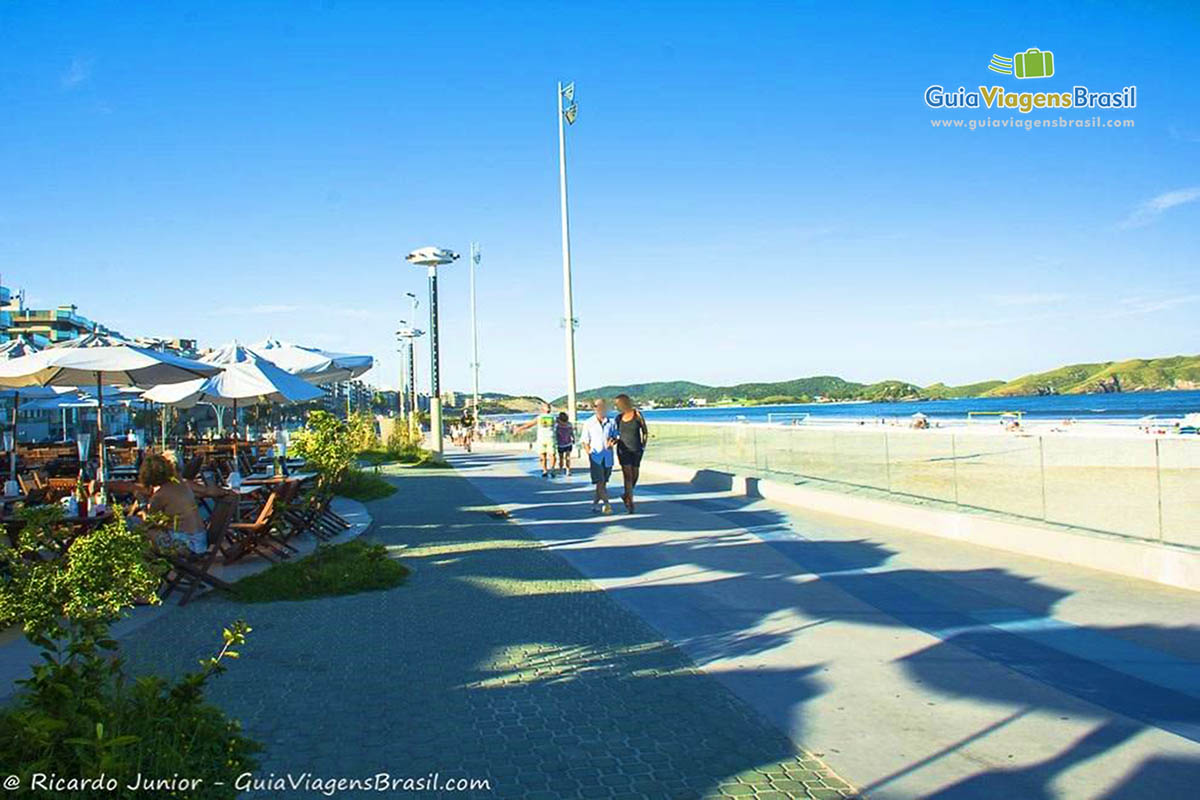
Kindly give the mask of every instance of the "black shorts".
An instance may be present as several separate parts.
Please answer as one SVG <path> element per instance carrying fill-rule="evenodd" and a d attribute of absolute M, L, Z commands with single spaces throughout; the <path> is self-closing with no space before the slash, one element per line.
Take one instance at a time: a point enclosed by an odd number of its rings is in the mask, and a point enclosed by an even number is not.
<path fill-rule="evenodd" d="M 557 452 L 561 455 L 568 455 L 573 451 L 573 446 L 567 445 L 569 446 L 558 446 Z"/>
<path fill-rule="evenodd" d="M 616 450 L 619 463 L 623 466 L 641 467 L 640 466 L 644 452 L 643 450 L 633 450 L 629 449 L 620 443 L 618 443 Z"/>
<path fill-rule="evenodd" d="M 609 481 L 612 471 L 612 466 L 604 464 L 593 459 L 589 458 L 590 475 L 592 484 L 605 484 Z"/>

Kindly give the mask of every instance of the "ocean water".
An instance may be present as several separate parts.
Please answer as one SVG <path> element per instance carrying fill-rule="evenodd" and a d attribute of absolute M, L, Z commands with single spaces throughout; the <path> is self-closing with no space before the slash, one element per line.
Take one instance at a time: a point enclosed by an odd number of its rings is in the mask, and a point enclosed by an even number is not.
<path fill-rule="evenodd" d="M 734 421 L 767 422 L 769 414 L 809 414 L 812 420 L 869 419 L 906 420 L 919 411 L 934 420 L 964 420 L 970 411 L 1022 411 L 1026 419 L 1063 420 L 1068 419 L 1102 421 L 1134 420 L 1148 416 L 1178 418 L 1188 413 L 1200 413 L 1200 391 L 1167 391 L 1161 392 L 1035 396 L 1004 398 L 969 398 L 934 401 L 873 403 L 817 403 L 764 406 L 731 406 L 673 409 L 653 409 L 644 411 L 646 418 L 667 421 L 720 422 Z M 531 419 L 531 414 L 487 415 L 492 419 Z"/>
<path fill-rule="evenodd" d="M 1200 412 L 1200 391 L 1169 391 L 1163 392 L 1033 396 L 1004 398 L 971 398 L 929 401 L 872 403 L 815 403 L 772 406 L 722 407 L 647 410 L 644 415 L 649 419 L 707 422 L 743 420 L 754 422 L 766 422 L 769 414 L 809 414 L 811 419 L 906 419 L 919 412 L 927 415 L 930 419 L 962 420 L 972 411 L 1021 411 L 1027 419 L 1070 419 L 1104 421 L 1133 420 L 1148 416 L 1177 418 L 1189 413 Z"/>

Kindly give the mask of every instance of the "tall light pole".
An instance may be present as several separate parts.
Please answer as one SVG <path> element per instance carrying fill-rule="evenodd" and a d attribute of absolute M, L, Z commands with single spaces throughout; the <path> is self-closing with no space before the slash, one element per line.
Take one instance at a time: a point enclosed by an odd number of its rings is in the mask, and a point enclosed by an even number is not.
<path fill-rule="evenodd" d="M 479 359 L 475 275 L 475 271 L 481 260 L 481 251 L 478 243 L 472 242 L 470 246 L 470 290 L 472 342 L 473 400 L 473 426 L 478 430 L 479 422 L 480 393 L 479 386 Z"/>
<path fill-rule="evenodd" d="M 407 362 L 406 345 L 400 333 L 408 324 L 406 320 L 399 320 L 401 328 L 396 331 L 396 335 L 399 346 L 396 351 L 400 357 L 399 362 L 397 396 L 397 418 L 404 417 L 407 403 Z"/>
<path fill-rule="evenodd" d="M 573 124 L 577 114 L 577 105 L 574 99 L 575 87 L 573 81 L 565 86 L 559 81 L 557 91 L 561 221 L 564 307 L 564 322 L 567 368 L 567 411 L 572 424 L 576 423 L 576 388 L 574 330 L 576 322 L 574 318 L 571 269 L 565 145 L 565 125 Z"/>
<path fill-rule="evenodd" d="M 439 456 L 443 450 L 443 439 L 441 409 L 439 347 L 437 280 L 437 267 L 449 264 L 458 259 L 460 255 L 444 248 L 432 247 L 424 247 L 410 253 L 405 259 L 415 266 L 427 268 L 429 283 L 429 319 L 431 386 L 430 404 L 431 450 Z"/>
<path fill-rule="evenodd" d="M 416 339 L 422 336 L 424 332 L 408 325 L 402 320 L 403 326 L 396 331 L 397 338 L 402 344 L 402 352 L 407 359 L 408 385 L 409 400 L 408 411 L 408 422 L 411 432 L 415 434 L 418 421 L 418 411 L 415 375 L 415 349 Z"/>
<path fill-rule="evenodd" d="M 410 399 L 410 411 L 409 420 L 410 434 L 415 438 L 419 433 L 419 417 L 418 394 L 416 378 L 416 344 L 415 337 L 408 338 L 409 356 L 408 370 Z M 406 296 L 410 299 L 411 311 L 411 319 L 415 322 L 417 318 L 417 310 L 419 306 L 419 299 L 415 293 L 407 291 Z"/>

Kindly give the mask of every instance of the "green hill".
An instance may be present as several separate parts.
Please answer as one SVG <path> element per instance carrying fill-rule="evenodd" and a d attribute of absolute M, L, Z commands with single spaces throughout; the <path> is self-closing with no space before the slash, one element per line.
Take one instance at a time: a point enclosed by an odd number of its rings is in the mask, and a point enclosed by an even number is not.
<path fill-rule="evenodd" d="M 822 398 L 829 400 L 893 401 L 969 397 L 997 397 L 1044 394 L 1200 389 L 1200 359 L 1200 355 L 1070 365 L 1008 381 L 994 380 L 956 386 L 937 383 L 924 387 L 898 380 L 887 380 L 869 384 L 853 382 L 834 376 L 815 376 L 775 382 L 754 382 L 723 386 L 709 386 L 689 381 L 669 381 L 603 386 L 580 391 L 578 395 L 581 400 L 599 396 L 609 398 L 621 393 L 628 394 L 638 403 L 653 402 L 660 405 L 686 405 L 689 400 L 699 398 L 710 404 L 728 403 L 755 404 L 809 402 Z M 552 401 L 561 406 L 565 396 Z"/>
<path fill-rule="evenodd" d="M 981 396 L 998 387 L 1005 385 L 1005 381 L 999 380 L 993 380 L 958 386 L 949 386 L 941 382 L 930 385 L 921 389 L 922 396 L 931 399 L 944 399 Z"/>
<path fill-rule="evenodd" d="M 1200 356 L 1178 356 L 1173 357 L 1071 365 L 1050 371 L 1024 376 L 989 390 L 983 395 L 994 397 L 1039 394 L 1074 394 L 1139 391 L 1200 389 Z"/>
<path fill-rule="evenodd" d="M 481 402 L 481 413 L 488 414 L 521 413 L 528 413 L 540 411 L 542 399 L 531 396 L 516 396 L 493 392 L 481 392 L 480 396 Z"/>

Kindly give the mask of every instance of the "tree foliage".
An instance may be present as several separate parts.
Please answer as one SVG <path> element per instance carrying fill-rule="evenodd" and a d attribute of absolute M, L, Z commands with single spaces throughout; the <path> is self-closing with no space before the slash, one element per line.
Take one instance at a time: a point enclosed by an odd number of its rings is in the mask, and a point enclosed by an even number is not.
<path fill-rule="evenodd" d="M 304 429 L 297 433 L 292 441 L 292 449 L 312 467 L 319 471 L 327 482 L 336 483 L 353 464 L 357 453 L 351 439 L 349 427 L 346 423 L 327 411 L 314 410 L 309 415 Z"/>

